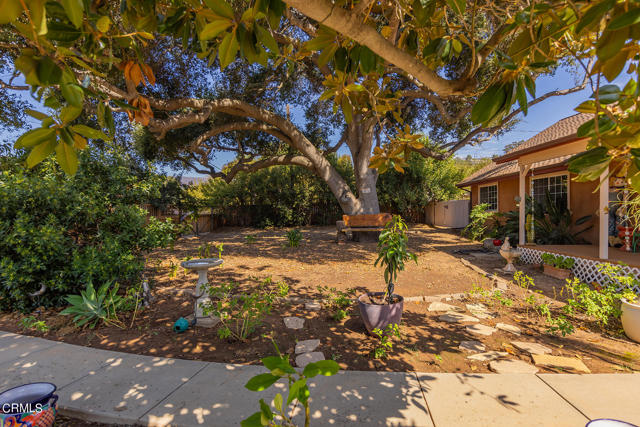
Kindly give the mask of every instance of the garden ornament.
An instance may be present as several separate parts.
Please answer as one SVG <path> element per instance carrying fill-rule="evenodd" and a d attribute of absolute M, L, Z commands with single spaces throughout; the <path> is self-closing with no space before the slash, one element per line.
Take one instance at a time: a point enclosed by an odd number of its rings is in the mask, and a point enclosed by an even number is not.
<path fill-rule="evenodd" d="M 520 257 L 521 253 L 519 248 L 512 248 L 509 242 L 509 237 L 506 237 L 504 242 L 499 251 L 501 256 L 507 261 L 507 265 L 501 270 L 506 273 L 512 274 L 517 271 L 513 264 L 513 260 Z"/>
<path fill-rule="evenodd" d="M 181 264 L 183 268 L 198 272 L 198 280 L 196 286 L 194 295 L 195 303 L 195 316 L 198 326 L 207 327 L 213 327 L 218 323 L 209 316 L 205 316 L 202 309 L 203 305 L 210 301 L 209 297 L 205 296 L 208 283 L 207 273 L 209 269 L 219 265 L 223 263 L 223 260 L 219 258 L 205 258 L 203 259 L 196 259 L 182 262 Z"/>
<path fill-rule="evenodd" d="M 175 332 L 180 333 L 186 331 L 189 327 L 190 325 L 188 320 L 183 317 L 181 317 L 174 323 L 173 330 Z"/>

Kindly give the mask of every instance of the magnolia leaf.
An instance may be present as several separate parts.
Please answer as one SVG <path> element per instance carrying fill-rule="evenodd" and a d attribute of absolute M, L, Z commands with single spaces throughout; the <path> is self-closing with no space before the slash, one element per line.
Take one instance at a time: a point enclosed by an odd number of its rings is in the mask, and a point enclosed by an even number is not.
<path fill-rule="evenodd" d="M 258 24 L 256 24 L 254 28 L 255 28 L 256 34 L 261 43 L 266 47 L 272 52 L 276 54 L 280 53 L 277 42 L 273 37 L 270 31 L 266 29 Z"/>
<path fill-rule="evenodd" d="M 20 16 L 23 11 L 23 9 L 19 1 L 13 0 L 0 0 L 0 10 L 2 11 L 0 14 L 0 24 L 6 24 L 10 23 L 15 20 Z"/>
<path fill-rule="evenodd" d="M 80 28 L 83 20 L 84 4 L 82 0 L 61 0 L 61 2 L 67 15 L 69 19 L 76 28 Z"/>
<path fill-rule="evenodd" d="M 466 0 L 446 0 L 447 5 L 456 13 L 460 15 L 464 13 L 466 5 Z"/>
<path fill-rule="evenodd" d="M 576 27 L 576 33 L 580 33 L 585 28 L 595 21 L 600 19 L 604 14 L 612 8 L 616 0 L 607 0 L 596 4 L 589 8 L 585 14 L 582 17 Z"/>
<path fill-rule="evenodd" d="M 55 148 L 56 154 L 56 158 L 59 164 L 63 170 L 67 175 L 75 175 L 78 166 L 78 162 L 77 155 L 73 147 L 65 142 L 60 142 Z"/>
<path fill-rule="evenodd" d="M 229 4 L 224 0 L 205 0 L 206 5 L 217 15 L 226 18 L 233 20 L 234 16 L 233 10 Z"/>
<path fill-rule="evenodd" d="M 229 20 L 216 20 L 212 22 L 207 24 L 200 33 L 200 40 L 208 40 L 212 39 L 216 37 L 221 33 L 233 25 L 233 22 Z"/>
<path fill-rule="evenodd" d="M 221 43 L 219 48 L 219 52 L 220 68 L 223 69 L 235 60 L 237 54 L 239 50 L 239 46 L 235 31 L 226 34 Z"/>
<path fill-rule="evenodd" d="M 375 70 L 376 62 L 376 54 L 367 47 L 362 45 L 360 53 L 360 68 L 363 74 L 369 74 Z"/>
<path fill-rule="evenodd" d="M 574 110 L 578 112 L 589 113 L 595 113 L 596 109 L 595 105 L 595 101 L 591 100 L 588 100 L 583 102 L 579 105 Z"/>
<path fill-rule="evenodd" d="M 474 123 L 479 124 L 488 122 L 498 113 L 505 103 L 506 99 L 506 94 L 501 85 L 495 84 L 487 89 L 484 94 L 482 94 L 472 108 L 471 119 Z"/>
<path fill-rule="evenodd" d="M 82 109 L 84 102 L 84 92 L 81 86 L 74 83 L 61 84 L 60 89 L 62 94 L 66 101 L 71 105 Z"/>
<path fill-rule="evenodd" d="M 40 83 L 44 85 L 54 85 L 59 83 L 61 79 L 62 75 L 62 70 L 53 60 L 48 57 L 44 57 L 37 62 L 36 71 L 37 69 L 37 76 Z"/>
<path fill-rule="evenodd" d="M 623 70 L 627 61 L 628 56 L 628 52 L 624 50 L 620 50 L 616 55 L 609 59 L 603 62 L 601 69 L 603 74 L 608 81 L 612 82 Z"/>
<path fill-rule="evenodd" d="M 37 35 L 44 35 L 48 32 L 47 23 L 47 17 L 45 5 L 45 0 L 31 0 L 28 2 L 28 6 L 32 21 L 35 27 Z M 2 13 L 4 13 L 4 9 L 2 9 Z"/>
<path fill-rule="evenodd" d="M 612 30 L 616 30 L 630 26 L 640 22 L 640 7 L 637 7 L 626 12 L 612 19 L 606 29 Z"/>
<path fill-rule="evenodd" d="M 318 57 L 317 61 L 318 65 L 322 67 L 323 66 L 327 64 L 334 56 L 339 46 L 337 43 L 333 43 L 324 49 Z"/>
<path fill-rule="evenodd" d="M 27 158 L 26 161 L 28 167 L 32 168 L 38 164 L 52 153 L 55 149 L 57 142 L 55 135 L 52 135 L 46 140 L 37 145 L 32 149 Z"/>
<path fill-rule="evenodd" d="M 62 109 L 60 113 L 60 120 L 61 120 L 63 124 L 69 123 L 74 120 L 79 116 L 82 111 L 82 108 L 77 107 L 73 106 L 67 106 L 63 108 Z"/>
<path fill-rule="evenodd" d="M 82 124 L 77 124 L 79 125 L 74 125 L 70 127 L 72 131 L 85 137 L 91 139 L 99 139 L 108 140 L 109 138 L 101 131 Z"/>
<path fill-rule="evenodd" d="M 26 109 L 25 112 L 32 117 L 37 119 L 39 120 L 43 120 L 47 118 L 49 118 L 49 116 L 41 112 L 34 110 L 30 109 Z"/>
<path fill-rule="evenodd" d="M 87 140 L 83 137 L 76 133 L 74 133 L 73 135 L 74 145 L 73 143 L 74 148 L 79 149 L 81 150 L 86 148 L 87 144 Z"/>
<path fill-rule="evenodd" d="M 30 148 L 40 144 L 44 141 L 49 139 L 53 136 L 55 136 L 55 130 L 48 128 L 38 128 L 27 132 L 19 137 L 16 141 L 14 145 L 16 149 L 26 148 Z"/>

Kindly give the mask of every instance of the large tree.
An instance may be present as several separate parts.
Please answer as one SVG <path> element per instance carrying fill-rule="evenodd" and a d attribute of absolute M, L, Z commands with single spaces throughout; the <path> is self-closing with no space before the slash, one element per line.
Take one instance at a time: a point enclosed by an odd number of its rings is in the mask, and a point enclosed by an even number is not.
<path fill-rule="evenodd" d="M 33 91 L 59 112 L 53 116 L 32 112 L 44 125 L 18 140 L 17 147 L 32 148 L 27 164 L 34 165 L 55 150 L 60 164 L 71 173 L 75 170 L 75 149 L 84 147 L 87 138 L 106 138 L 103 129 L 113 133 L 113 111 L 124 111 L 160 141 L 174 135 L 184 142 L 173 151 L 177 158 L 212 175 L 230 179 L 238 172 L 285 164 L 306 167 L 325 181 L 346 213 L 377 212 L 376 175 L 391 167 L 400 171 L 411 151 L 435 158 L 446 158 L 464 145 L 489 139 L 531 106 L 551 97 L 578 90 L 592 83 L 595 98 L 577 108 L 595 116 L 578 133 L 592 137 L 591 150 L 571 165 L 586 178 L 595 178 L 617 157 L 633 182 L 640 187 L 640 127 L 638 86 L 632 78 L 624 89 L 600 84 L 601 76 L 611 81 L 625 69 L 637 71 L 640 31 L 640 4 L 628 1 L 492 1 L 434 0 L 392 1 L 264 0 L 227 2 L 223 0 L 123 0 L 119 2 L 78 0 L 1 0 L 5 33 L 19 41 L 3 46 L 16 54 L 15 64 Z M 574 87 L 537 95 L 535 78 L 564 65 L 573 65 L 586 73 L 582 83 Z M 354 193 L 325 156 L 343 144 L 347 146 L 353 159 L 356 187 Z M 320 126 L 295 124 L 285 105 L 304 102 L 307 114 L 340 133 L 338 145 L 329 146 Z M 191 76 L 193 55 L 222 70 L 197 83 L 199 91 L 186 88 L 200 75 Z M 182 70 L 183 84 L 173 78 L 171 85 L 156 85 L 174 70 L 163 68 L 163 54 L 187 66 Z M 236 160 L 224 171 L 211 167 L 211 156 L 220 150 L 236 152 Z M 101 131 L 73 123 L 83 110 L 95 114 Z M 207 91 L 206 82 L 227 82 L 226 86 Z M 431 128 L 432 140 L 424 139 L 419 131 Z M 329 109 L 342 115 L 332 118 L 327 113 Z"/>

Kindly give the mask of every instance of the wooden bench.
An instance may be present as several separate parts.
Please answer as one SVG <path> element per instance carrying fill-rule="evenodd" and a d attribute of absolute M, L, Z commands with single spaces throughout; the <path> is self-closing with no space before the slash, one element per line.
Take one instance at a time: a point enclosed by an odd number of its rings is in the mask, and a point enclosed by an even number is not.
<path fill-rule="evenodd" d="M 351 234 L 353 240 L 353 232 L 378 232 L 382 230 L 388 222 L 392 220 L 392 215 L 388 213 L 381 213 L 379 214 L 344 215 L 343 216 L 343 220 L 336 223 L 337 231 L 337 243 L 348 240 L 348 234 Z"/>

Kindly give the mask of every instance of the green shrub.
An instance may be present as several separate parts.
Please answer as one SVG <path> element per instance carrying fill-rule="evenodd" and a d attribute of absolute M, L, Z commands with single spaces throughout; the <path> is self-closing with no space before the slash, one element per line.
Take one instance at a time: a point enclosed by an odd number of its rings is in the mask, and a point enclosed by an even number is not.
<path fill-rule="evenodd" d="M 478 204 L 473 207 L 470 213 L 470 223 L 462 230 L 462 235 L 476 241 L 482 240 L 487 234 L 488 222 L 492 217 L 493 213 L 488 211 L 489 205 L 485 203 L 481 204 Z"/>
<path fill-rule="evenodd" d="M 284 296 L 283 292 L 289 289 L 279 285 L 276 292 L 268 289 L 263 285 L 271 281 L 265 281 L 252 293 L 233 293 L 237 288 L 237 283 L 225 283 L 217 285 L 208 285 L 207 290 L 211 300 L 202 305 L 204 315 L 212 314 L 220 318 L 221 326 L 217 331 L 220 338 L 230 338 L 240 341 L 246 341 L 248 336 L 261 324 L 264 317 L 270 313 L 276 296 Z"/>
<path fill-rule="evenodd" d="M 575 259 L 569 257 L 565 257 L 561 255 L 556 255 L 549 253 L 543 253 L 541 256 L 543 263 L 557 268 L 570 270 L 575 264 Z"/>
<path fill-rule="evenodd" d="M 298 247 L 302 239 L 302 235 L 300 231 L 297 229 L 292 229 L 294 230 L 290 230 L 286 233 L 287 241 L 287 246 L 292 247 Z"/>
<path fill-rule="evenodd" d="M 146 251 L 169 244 L 176 237 L 176 227 L 169 221 L 163 222 L 152 217 L 147 220 L 147 212 L 139 206 L 153 194 L 162 178 L 147 170 L 141 169 L 130 159 L 118 154 L 101 154 L 87 149 L 80 155 L 80 165 L 76 176 L 70 177 L 61 172 L 53 160 L 47 160 L 32 170 L 26 170 L 18 160 L 12 162 L 0 175 L 0 284 L 0 310 L 18 310 L 26 312 L 38 306 L 57 306 L 65 304 L 65 295 L 79 293 L 89 281 L 98 287 L 107 282 L 117 281 L 126 287 L 139 281 L 144 264 L 142 256 Z M 45 285 L 47 290 L 36 298 L 28 297 Z"/>

